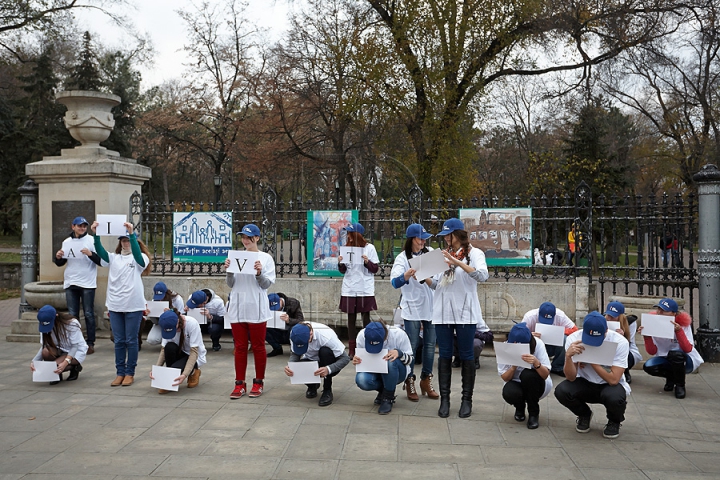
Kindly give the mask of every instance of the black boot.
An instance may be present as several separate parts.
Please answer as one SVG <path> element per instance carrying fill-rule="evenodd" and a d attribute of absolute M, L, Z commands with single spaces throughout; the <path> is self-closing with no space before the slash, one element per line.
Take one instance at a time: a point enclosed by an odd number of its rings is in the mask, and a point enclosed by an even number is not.
<path fill-rule="evenodd" d="M 450 402 L 451 375 L 452 370 L 451 366 L 452 362 L 450 358 L 438 358 L 438 378 L 440 394 L 440 404 L 438 412 L 438 416 L 442 418 L 446 418 L 449 416 Z"/>
<path fill-rule="evenodd" d="M 461 364 L 461 360 L 460 360 L 459 356 L 455 356 L 455 358 L 453 362 L 452 363 L 452 368 L 460 368 Z"/>
<path fill-rule="evenodd" d="M 77 380 L 80 372 L 82 371 L 82 365 L 78 364 L 79 365 L 71 365 L 70 369 L 70 373 L 66 381 L 70 381 Z"/>
<path fill-rule="evenodd" d="M 475 363 L 474 360 L 463 360 L 461 365 L 462 383 L 462 401 L 458 416 L 461 418 L 467 418 L 471 416 L 472 410 L 472 399 L 476 375 Z"/>
<path fill-rule="evenodd" d="M 685 354 L 679 351 L 670 351 L 667 356 L 667 358 L 670 363 L 670 368 L 671 376 L 675 385 L 674 389 L 675 391 L 675 397 L 679 399 L 685 398 L 686 394 L 685 387 L 685 378 L 686 374 L 685 369 Z"/>
<path fill-rule="evenodd" d="M 381 397 L 381 401 L 380 405 L 378 409 L 378 414 L 383 415 L 389 414 L 391 412 L 393 403 L 395 402 L 395 398 L 394 391 L 384 390 L 380 393 Z"/>
<path fill-rule="evenodd" d="M 60 374 L 59 375 L 59 379 L 54 381 L 49 382 L 49 385 L 55 385 L 60 383 L 63 379 L 62 373 Z"/>

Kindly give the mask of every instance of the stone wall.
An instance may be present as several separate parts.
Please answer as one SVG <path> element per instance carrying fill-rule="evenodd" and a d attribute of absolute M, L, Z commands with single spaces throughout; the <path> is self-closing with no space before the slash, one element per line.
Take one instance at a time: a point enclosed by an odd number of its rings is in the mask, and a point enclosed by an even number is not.
<path fill-rule="evenodd" d="M 21 263 L 10 263 L 0 262 L 0 288 L 19 288 L 21 284 Z"/>

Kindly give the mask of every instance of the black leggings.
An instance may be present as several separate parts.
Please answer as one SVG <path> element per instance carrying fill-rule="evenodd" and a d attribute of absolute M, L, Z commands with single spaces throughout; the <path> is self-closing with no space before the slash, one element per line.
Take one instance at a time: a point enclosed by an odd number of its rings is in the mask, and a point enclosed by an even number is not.
<path fill-rule="evenodd" d="M 545 390 L 545 381 L 536 370 L 526 368 L 519 374 L 520 382 L 510 381 L 505 384 L 502 393 L 503 399 L 508 403 L 518 408 L 524 409 L 526 403 L 529 415 L 539 415 L 540 408 L 539 403 L 541 397 Z"/>
<path fill-rule="evenodd" d="M 177 368 L 181 370 L 181 373 L 185 369 L 189 355 L 180 349 L 179 345 L 173 342 L 169 342 L 164 346 L 165 360 L 165 366 L 172 368 Z M 197 363 L 194 364 L 193 370 L 197 368 Z"/>
<path fill-rule="evenodd" d="M 356 327 L 357 313 L 348 313 L 348 337 L 350 341 L 355 341 L 357 333 Z M 361 316 L 363 324 L 363 327 L 367 327 L 370 322 L 370 312 L 361 312 Z"/>

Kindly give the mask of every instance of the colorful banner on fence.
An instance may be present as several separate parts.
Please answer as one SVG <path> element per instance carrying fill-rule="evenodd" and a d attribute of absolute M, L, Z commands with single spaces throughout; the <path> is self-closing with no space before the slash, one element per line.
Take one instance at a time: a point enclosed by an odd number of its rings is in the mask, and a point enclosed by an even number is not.
<path fill-rule="evenodd" d="M 229 251 L 232 247 L 232 212 L 175 212 L 173 216 L 173 262 L 182 262 L 224 263 Z"/>
<path fill-rule="evenodd" d="M 485 254 L 487 266 L 532 266 L 532 208 L 483 208 L 481 209 L 459 209 L 459 217 L 464 223 L 472 246 L 482 249 Z"/>
<path fill-rule="evenodd" d="M 307 246 L 308 250 L 307 255 L 308 260 L 307 271 L 309 276 L 341 276 L 338 266 L 339 247 L 346 244 L 346 236 L 345 227 L 358 221 L 358 210 L 344 210 L 342 211 L 308 211 Z"/>

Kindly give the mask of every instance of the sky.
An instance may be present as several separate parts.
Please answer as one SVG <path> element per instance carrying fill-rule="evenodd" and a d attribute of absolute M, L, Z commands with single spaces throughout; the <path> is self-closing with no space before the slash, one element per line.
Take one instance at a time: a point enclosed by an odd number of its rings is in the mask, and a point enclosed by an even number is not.
<path fill-rule="evenodd" d="M 136 9 L 118 9 L 112 10 L 128 17 L 134 25 L 135 29 L 151 39 L 155 53 L 153 65 L 139 66 L 143 79 L 142 88 L 146 89 L 182 75 L 183 63 L 187 63 L 188 58 L 183 49 L 186 38 L 185 24 L 175 11 L 182 9 L 192 10 L 192 2 L 188 0 L 128 0 Z M 274 40 L 280 37 L 287 28 L 289 14 L 292 4 L 296 5 L 302 2 L 283 0 L 248 0 L 249 5 L 247 11 L 250 21 L 262 29 L 268 29 L 270 38 Z M 133 44 L 128 42 L 127 34 L 101 13 L 89 11 L 81 11 L 75 14 L 80 27 L 83 31 L 88 30 L 98 43 L 116 48 L 131 48 Z M 211 4 L 221 4 L 222 0 L 206 0 Z"/>

